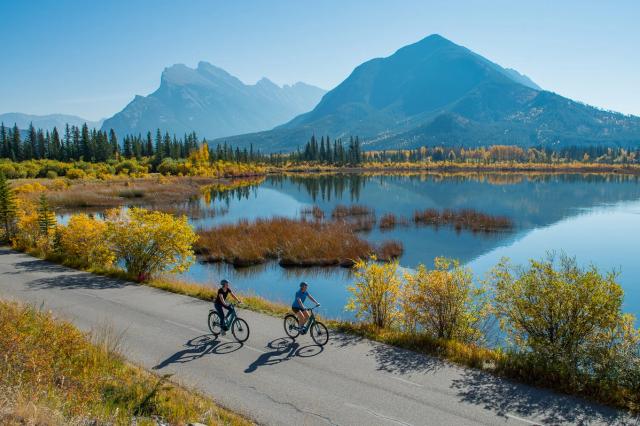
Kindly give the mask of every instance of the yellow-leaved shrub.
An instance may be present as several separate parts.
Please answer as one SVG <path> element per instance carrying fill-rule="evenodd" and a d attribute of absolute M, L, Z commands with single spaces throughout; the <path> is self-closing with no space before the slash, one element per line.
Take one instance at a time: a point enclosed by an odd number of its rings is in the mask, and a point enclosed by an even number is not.
<path fill-rule="evenodd" d="M 96 219 L 85 214 L 76 214 L 71 217 L 67 225 L 60 227 L 59 234 L 59 240 L 60 250 L 65 254 L 67 258 L 84 266 L 108 267 L 112 265 L 115 259 L 115 255 L 106 238 L 107 225 L 104 221 Z"/>
<path fill-rule="evenodd" d="M 194 262 L 193 244 L 196 240 L 197 236 L 187 220 L 186 216 L 176 217 L 170 214 L 138 208 L 132 208 L 124 211 L 110 212 L 107 222 L 107 236 L 115 255 L 116 261 L 122 261 L 128 273 L 134 275 L 139 280 L 146 280 L 152 275 L 163 271 L 176 272 L 183 272 Z"/>
<path fill-rule="evenodd" d="M 355 279 L 354 285 L 348 288 L 352 296 L 348 303 L 346 309 L 355 311 L 357 318 L 369 321 L 377 327 L 383 328 L 391 326 L 398 316 L 398 301 L 401 285 L 401 281 L 398 275 L 398 261 L 379 263 L 374 257 L 369 260 L 360 260 L 355 263 L 354 275 Z"/>

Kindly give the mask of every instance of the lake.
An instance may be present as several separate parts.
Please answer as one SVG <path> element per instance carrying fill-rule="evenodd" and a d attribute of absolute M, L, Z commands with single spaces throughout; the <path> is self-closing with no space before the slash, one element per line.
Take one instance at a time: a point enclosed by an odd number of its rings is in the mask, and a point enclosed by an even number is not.
<path fill-rule="evenodd" d="M 376 228 L 361 235 L 374 243 L 389 239 L 402 241 L 405 249 L 399 264 L 410 269 L 421 263 L 431 266 L 435 256 L 445 256 L 459 259 L 481 277 L 503 257 L 509 257 L 515 264 L 522 264 L 531 258 L 541 258 L 549 251 L 566 252 L 584 265 L 592 263 L 604 271 L 615 269 L 620 272 L 619 281 L 625 290 L 625 311 L 640 315 L 640 264 L 638 260 L 640 228 L 640 181 L 638 176 L 562 174 L 509 174 L 489 173 L 467 174 L 353 174 L 269 176 L 261 184 L 223 192 L 218 191 L 188 202 L 202 213 L 190 220 L 198 228 L 207 228 L 217 224 L 277 216 L 299 217 L 304 208 L 317 205 L 329 216 L 336 205 L 362 204 L 373 209 L 378 218 L 387 212 L 411 219 L 415 210 L 434 209 L 471 209 L 485 214 L 509 217 L 514 225 L 510 231 L 486 234 L 448 228 L 416 227 L 412 224 L 384 232 Z M 198 263 L 180 277 L 188 280 L 214 286 L 223 278 L 230 280 L 235 288 L 244 292 L 252 292 L 272 300 L 290 303 L 300 281 L 308 281 L 310 293 L 322 302 L 322 315 L 338 318 L 352 318 L 352 314 L 343 309 L 349 296 L 347 288 L 352 280 L 350 270 L 336 267 L 318 268 L 283 268 L 275 263 L 240 269 L 225 264 Z"/>

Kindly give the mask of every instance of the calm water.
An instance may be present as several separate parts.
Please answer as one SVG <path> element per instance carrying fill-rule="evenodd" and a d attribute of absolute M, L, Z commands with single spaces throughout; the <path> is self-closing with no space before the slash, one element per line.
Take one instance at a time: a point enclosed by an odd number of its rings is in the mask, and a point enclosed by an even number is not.
<path fill-rule="evenodd" d="M 374 209 L 378 219 L 382 214 L 390 213 L 411 218 L 416 209 L 471 208 L 483 213 L 509 216 L 516 226 L 509 232 L 487 235 L 465 231 L 457 232 L 451 228 L 399 227 L 386 233 L 377 229 L 361 235 L 374 242 L 388 239 L 401 240 L 406 251 L 400 260 L 402 266 L 411 268 L 422 262 L 430 265 L 435 256 L 446 256 L 460 259 L 482 277 L 503 256 L 511 258 L 514 263 L 524 263 L 530 258 L 541 258 L 548 250 L 564 251 L 583 264 L 593 263 L 604 270 L 620 270 L 619 281 L 625 290 L 625 310 L 640 315 L 640 182 L 637 177 L 621 176 L 570 175 L 522 176 L 491 174 L 472 176 L 445 176 L 425 175 L 402 176 L 349 174 L 308 177 L 270 177 L 258 186 L 218 194 L 190 202 L 207 213 L 191 220 L 197 227 L 207 228 L 220 223 L 276 216 L 298 217 L 303 208 L 317 204 L 328 215 L 337 204 L 362 204 Z M 223 264 L 195 264 L 183 277 L 193 281 L 214 285 L 222 278 L 228 278 L 239 290 L 253 292 L 273 300 L 289 303 L 299 282 L 303 279 L 311 284 L 310 291 L 323 305 L 323 314 L 333 317 L 351 318 L 351 314 L 343 311 L 348 295 L 347 287 L 351 282 L 350 271 L 340 268 L 286 269 L 274 264 L 238 269 Z"/>

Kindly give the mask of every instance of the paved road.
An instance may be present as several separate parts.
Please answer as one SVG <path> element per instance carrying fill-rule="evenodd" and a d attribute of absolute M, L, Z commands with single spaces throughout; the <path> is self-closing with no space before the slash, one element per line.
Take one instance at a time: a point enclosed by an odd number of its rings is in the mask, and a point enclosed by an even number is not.
<path fill-rule="evenodd" d="M 173 380 L 199 389 L 232 410 L 245 414 L 262 424 L 281 425 L 464 425 L 485 424 L 490 425 L 561 424 L 640 424 L 622 413 L 572 398 L 498 379 L 480 372 L 456 367 L 436 359 L 345 335 L 333 335 L 330 344 L 323 348 L 314 345 L 307 335 L 293 342 L 285 337 L 281 319 L 246 311 L 240 313 L 251 326 L 251 337 L 244 346 L 226 338 L 212 339 L 205 324 L 210 305 L 203 301 L 121 281 L 72 270 L 5 249 L 0 248 L 0 297 L 33 303 L 71 320 L 85 331 L 107 323 L 124 333 L 123 353 L 132 361 L 161 373 L 174 373 Z"/>

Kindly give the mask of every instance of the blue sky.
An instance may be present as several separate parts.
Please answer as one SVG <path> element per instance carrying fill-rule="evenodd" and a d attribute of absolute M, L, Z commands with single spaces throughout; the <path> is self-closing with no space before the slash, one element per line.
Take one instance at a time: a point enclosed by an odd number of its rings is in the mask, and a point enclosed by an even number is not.
<path fill-rule="evenodd" d="M 640 115 L 640 2 L 636 0 L 598 1 L 587 0 L 525 1 L 504 0 L 394 1 L 361 0 L 345 1 L 228 1 L 105 0 L 101 1 L 61 0 L 0 0 L 0 43 L 3 53 L 0 75 L 0 112 L 71 113 L 91 120 L 110 116 L 121 109 L 137 94 L 146 95 L 157 88 L 163 68 L 177 62 L 193 66 L 203 59 L 225 69 L 247 83 L 252 83 L 265 76 L 279 84 L 302 81 L 330 89 L 346 78 L 355 66 L 374 57 L 387 56 L 399 48 L 433 33 L 438 33 L 502 65 L 525 73 L 544 88 L 599 107 Z"/>

